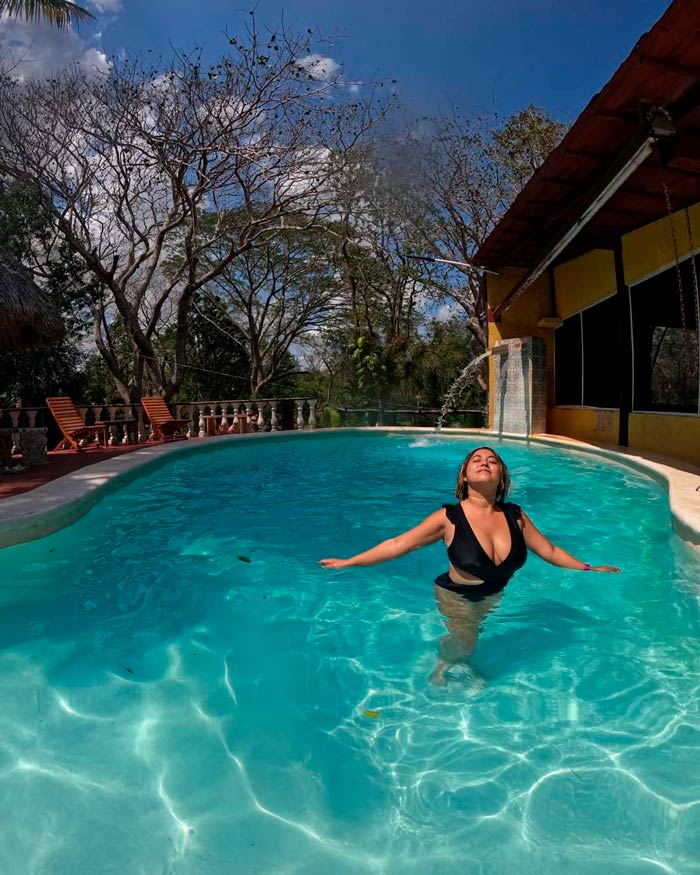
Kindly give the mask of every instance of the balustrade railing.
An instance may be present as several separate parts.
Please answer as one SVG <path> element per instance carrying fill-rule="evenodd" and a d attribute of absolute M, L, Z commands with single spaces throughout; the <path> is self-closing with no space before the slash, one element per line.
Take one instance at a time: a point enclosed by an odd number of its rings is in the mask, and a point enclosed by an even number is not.
<path fill-rule="evenodd" d="M 190 423 L 185 434 L 189 437 L 201 437 L 257 431 L 275 431 L 318 427 L 315 412 L 317 400 L 308 398 L 284 399 L 258 399 L 206 400 L 195 402 L 175 402 L 170 405 L 174 418 L 186 420 Z M 0 409 L 0 465 L 8 464 L 12 454 L 21 452 L 30 464 L 46 463 L 47 434 L 55 440 L 59 438 L 52 416 L 46 407 L 20 407 Z M 113 404 L 107 405 L 77 405 L 77 410 L 86 425 L 108 423 L 108 445 L 139 443 L 148 440 L 152 432 L 148 418 L 141 406 Z"/>

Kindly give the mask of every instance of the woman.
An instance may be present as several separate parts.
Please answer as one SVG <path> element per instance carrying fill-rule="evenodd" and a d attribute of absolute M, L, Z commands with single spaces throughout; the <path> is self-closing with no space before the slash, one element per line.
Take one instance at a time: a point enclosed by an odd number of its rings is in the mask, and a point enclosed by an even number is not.
<path fill-rule="evenodd" d="M 618 568 L 606 565 L 594 566 L 579 560 L 553 544 L 540 532 L 518 505 L 505 501 L 510 484 L 507 468 L 500 456 L 490 448 L 481 447 L 472 451 L 463 462 L 457 480 L 455 494 L 459 501 L 434 512 L 413 529 L 348 559 L 328 558 L 319 561 L 326 568 L 373 565 L 396 558 L 418 548 L 443 540 L 447 548 L 450 569 L 435 580 L 435 594 L 440 612 L 447 618 L 448 634 L 441 639 L 439 649 L 440 659 L 430 679 L 435 683 L 444 684 L 446 671 L 456 663 L 465 661 L 473 651 L 481 622 L 500 600 L 503 590 L 514 573 L 525 564 L 528 549 L 555 566 L 579 571 L 619 572 Z"/>

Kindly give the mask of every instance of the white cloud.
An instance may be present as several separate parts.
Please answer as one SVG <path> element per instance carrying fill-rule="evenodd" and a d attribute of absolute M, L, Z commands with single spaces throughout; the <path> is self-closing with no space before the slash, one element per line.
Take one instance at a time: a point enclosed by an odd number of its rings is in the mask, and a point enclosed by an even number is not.
<path fill-rule="evenodd" d="M 340 64 L 331 58 L 314 53 L 296 61 L 297 65 L 306 71 L 310 77 L 316 80 L 326 82 L 334 81 L 339 75 L 341 68 Z"/>
<path fill-rule="evenodd" d="M 303 210 L 305 198 L 308 194 L 308 208 L 316 204 L 319 198 L 325 195 L 325 199 L 330 200 L 330 191 L 326 182 L 331 153 L 329 149 L 321 146 L 304 148 L 297 151 L 296 160 L 285 177 L 277 183 L 279 196 L 298 199 L 299 208 Z"/>
<path fill-rule="evenodd" d="M 296 61 L 297 65 L 303 69 L 314 80 L 331 85 L 345 87 L 351 95 L 358 93 L 362 83 L 347 80 L 342 76 L 342 65 L 329 56 L 324 56 L 314 52 Z"/>
<path fill-rule="evenodd" d="M 452 303 L 445 303 L 438 307 L 432 316 L 436 321 L 445 323 L 450 321 L 454 317 L 464 313 L 463 309 L 459 305 Z"/>
<path fill-rule="evenodd" d="M 109 70 L 110 65 L 105 53 L 94 48 L 90 48 L 85 52 L 81 62 L 87 68 L 98 72 L 105 73 Z"/>
<path fill-rule="evenodd" d="M 112 12 L 114 13 L 122 11 L 122 0 L 91 0 L 91 5 L 95 7 L 100 12 Z"/>
<path fill-rule="evenodd" d="M 44 76 L 73 63 L 79 63 L 90 70 L 106 71 L 109 66 L 106 56 L 102 51 L 86 42 L 78 33 L 72 30 L 60 30 L 44 22 L 28 22 L 0 15 L 0 45 L 3 54 L 11 60 L 14 75 L 26 79 Z"/>

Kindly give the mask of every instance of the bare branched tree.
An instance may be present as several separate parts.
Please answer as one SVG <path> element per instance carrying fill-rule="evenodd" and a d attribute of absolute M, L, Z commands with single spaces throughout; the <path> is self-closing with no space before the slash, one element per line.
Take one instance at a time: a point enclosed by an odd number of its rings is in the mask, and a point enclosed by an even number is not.
<path fill-rule="evenodd" d="M 322 247 L 319 236 L 308 231 L 287 231 L 279 234 L 264 247 L 247 249 L 230 262 L 206 288 L 218 309 L 218 327 L 243 344 L 250 361 L 250 389 L 254 396 L 260 396 L 269 384 L 297 373 L 291 353 L 293 345 L 301 343 L 332 322 L 342 308 L 338 283 L 333 266 Z"/>
<path fill-rule="evenodd" d="M 264 246 L 283 230 L 309 231 L 323 222 L 331 210 L 335 158 L 353 150 L 386 107 L 372 95 L 364 99 L 304 60 L 324 47 L 311 33 L 259 32 L 252 16 L 245 40 L 231 39 L 228 53 L 215 64 L 205 68 L 199 55 L 176 57 L 166 69 L 147 68 L 141 59 L 114 60 L 107 75 L 72 68 L 51 79 L 23 82 L 8 74 L 0 75 L 0 173 L 34 182 L 54 216 L 59 237 L 81 258 L 87 283 L 102 290 L 90 295 L 95 341 L 125 402 L 137 403 L 145 385 L 170 398 L 183 381 L 189 306 L 196 291 L 218 280 L 239 257 Z M 175 324 L 175 369 L 169 369 L 156 359 L 154 341 L 164 326 Z M 115 318 L 128 336 L 129 360 L 111 335 Z"/>
<path fill-rule="evenodd" d="M 419 300 L 425 289 L 425 272 L 407 257 L 421 242 L 416 230 L 419 223 L 422 206 L 415 198 L 415 191 L 392 168 L 381 164 L 375 149 L 366 149 L 353 156 L 346 164 L 338 188 L 338 216 L 332 232 L 337 235 L 337 259 L 349 301 L 356 336 L 367 335 L 373 340 L 391 346 L 400 347 L 415 330 Z"/>
<path fill-rule="evenodd" d="M 565 126 L 536 107 L 529 107 L 504 121 L 491 117 L 471 121 L 457 117 L 435 120 L 427 137 L 424 130 L 419 142 L 410 137 L 402 144 L 402 149 L 414 156 L 417 186 L 426 206 L 430 221 L 420 226 L 424 253 L 446 260 L 461 262 L 466 266 L 448 265 L 432 273 L 431 282 L 438 296 L 451 299 L 466 312 L 469 330 L 482 347 L 487 343 L 486 309 L 487 305 L 480 271 L 468 266 L 476 252 L 532 174 L 557 144 L 565 131 Z"/>

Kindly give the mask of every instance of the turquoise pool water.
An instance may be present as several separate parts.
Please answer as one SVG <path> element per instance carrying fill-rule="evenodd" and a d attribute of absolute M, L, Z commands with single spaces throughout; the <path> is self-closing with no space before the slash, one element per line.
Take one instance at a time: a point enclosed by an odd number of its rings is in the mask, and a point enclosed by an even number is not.
<path fill-rule="evenodd" d="M 584 455 L 514 443 L 498 445 L 512 471 L 513 496 L 546 534 L 587 562 L 619 564 L 625 573 L 611 576 L 561 571 L 531 556 L 487 621 L 469 669 L 454 669 L 444 689 L 427 684 L 443 625 L 433 601 L 432 578 L 447 567 L 440 544 L 376 568 L 327 571 L 315 564 L 320 557 L 351 554 L 412 525 L 451 498 L 454 476 L 471 442 L 380 435 L 318 436 L 247 443 L 181 458 L 109 495 L 81 521 L 49 538 L 1 551 L 0 630 L 0 872 L 55 874 L 258 873 L 436 875 L 509 872 L 626 875 L 700 872 L 700 654 L 698 643 L 700 562 L 672 533 L 666 493 L 649 478 Z"/>

